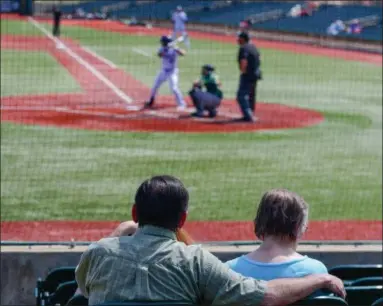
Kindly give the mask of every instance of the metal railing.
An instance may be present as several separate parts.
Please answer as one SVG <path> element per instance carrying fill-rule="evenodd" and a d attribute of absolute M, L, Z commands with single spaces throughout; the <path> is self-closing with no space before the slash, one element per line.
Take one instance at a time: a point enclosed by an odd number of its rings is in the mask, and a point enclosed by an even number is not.
<path fill-rule="evenodd" d="M 78 247 L 91 245 L 92 241 L 73 241 L 51 242 L 29 241 L 1 241 L 0 246 L 3 247 L 11 247 L 9 246 L 20 247 L 22 246 L 27 247 L 46 246 L 50 247 L 59 246 L 71 248 L 75 248 L 77 245 Z M 301 246 L 314 246 L 318 247 L 325 246 L 352 246 L 356 247 L 361 246 L 377 246 L 382 245 L 382 241 L 353 241 L 342 240 L 338 241 L 302 241 L 298 244 Z M 208 246 L 227 247 L 234 247 L 255 246 L 260 245 L 261 241 L 210 241 L 208 242 L 196 242 L 199 244 Z"/>

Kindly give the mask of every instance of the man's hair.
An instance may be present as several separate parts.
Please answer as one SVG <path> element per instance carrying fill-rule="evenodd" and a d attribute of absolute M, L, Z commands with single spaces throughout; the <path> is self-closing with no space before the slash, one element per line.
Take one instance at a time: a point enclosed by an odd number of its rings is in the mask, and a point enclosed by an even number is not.
<path fill-rule="evenodd" d="M 303 234 L 307 226 L 308 220 L 308 206 L 302 197 L 290 191 L 282 189 L 275 189 L 265 193 L 262 198 L 258 207 L 257 214 L 255 220 L 255 233 L 257 237 L 262 239 L 267 236 L 274 236 L 282 239 L 293 240 L 297 240 L 300 235 Z"/>
<path fill-rule="evenodd" d="M 156 226 L 168 229 L 173 231 L 177 229 L 183 213 L 187 212 L 189 196 L 188 191 L 180 180 L 171 176 L 164 175 L 160 176 L 155 176 L 143 182 L 136 192 L 135 200 L 137 215 L 139 226 L 150 225 Z"/>

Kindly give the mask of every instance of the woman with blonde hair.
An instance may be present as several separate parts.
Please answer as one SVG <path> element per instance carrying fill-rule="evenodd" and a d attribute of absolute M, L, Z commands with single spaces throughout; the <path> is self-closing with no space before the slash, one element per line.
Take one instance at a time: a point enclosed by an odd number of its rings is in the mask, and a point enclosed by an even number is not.
<path fill-rule="evenodd" d="M 265 280 L 267 281 L 279 278 L 291 278 L 302 277 L 311 274 L 315 274 L 328 273 L 325 265 L 319 261 L 302 255 L 297 252 L 298 241 L 307 229 L 308 221 L 308 206 L 302 197 L 290 191 L 281 189 L 276 189 L 266 192 L 263 196 L 260 202 L 254 222 L 255 234 L 262 242 L 259 248 L 250 253 L 234 259 L 227 263 L 231 269 L 245 276 Z"/>

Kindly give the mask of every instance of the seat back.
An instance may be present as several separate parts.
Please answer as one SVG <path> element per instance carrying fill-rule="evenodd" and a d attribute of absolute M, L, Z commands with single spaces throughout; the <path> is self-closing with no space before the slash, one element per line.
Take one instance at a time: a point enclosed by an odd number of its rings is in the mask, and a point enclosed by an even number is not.
<path fill-rule="evenodd" d="M 61 283 L 67 282 L 76 280 L 75 279 L 75 268 L 77 267 L 62 267 L 51 270 L 43 282 L 43 290 L 48 292 L 51 293 L 55 292 L 55 291 Z"/>
<path fill-rule="evenodd" d="M 347 306 L 347 305 L 346 301 L 339 297 L 329 296 L 317 296 L 319 297 L 310 298 L 294 303 L 293 306 Z"/>
<path fill-rule="evenodd" d="M 37 281 L 35 290 L 36 304 L 38 306 L 46 304 L 48 297 L 55 292 L 59 285 L 62 283 L 75 280 L 75 267 L 70 266 L 68 267 L 62 267 L 51 270 L 47 276 L 44 280 L 40 278 Z"/>
<path fill-rule="evenodd" d="M 371 306 L 383 306 L 383 297 L 379 299 L 374 302 Z"/>
<path fill-rule="evenodd" d="M 88 299 L 84 296 L 80 294 L 76 294 L 67 302 L 66 306 L 88 306 Z"/>
<path fill-rule="evenodd" d="M 349 286 L 376 286 L 383 285 L 383 277 L 364 277 L 366 278 L 361 278 L 350 282 Z"/>
<path fill-rule="evenodd" d="M 382 265 L 377 264 L 375 265 L 343 265 L 334 267 L 329 270 L 329 274 L 336 276 L 344 281 L 350 281 L 362 278 L 369 277 L 381 277 L 383 274 L 383 270 Z"/>
<path fill-rule="evenodd" d="M 353 287 L 355 286 L 345 287 L 347 295 L 346 299 L 348 303 L 350 306 L 355 305 L 370 305 L 376 301 L 377 300 L 383 297 L 383 286 L 361 286 Z"/>
<path fill-rule="evenodd" d="M 68 302 L 74 295 L 77 289 L 77 282 L 75 281 L 68 281 L 70 282 L 65 282 L 60 284 L 54 293 L 49 296 L 48 301 L 48 305 L 56 305 L 58 304 L 62 306 L 66 305 Z"/>

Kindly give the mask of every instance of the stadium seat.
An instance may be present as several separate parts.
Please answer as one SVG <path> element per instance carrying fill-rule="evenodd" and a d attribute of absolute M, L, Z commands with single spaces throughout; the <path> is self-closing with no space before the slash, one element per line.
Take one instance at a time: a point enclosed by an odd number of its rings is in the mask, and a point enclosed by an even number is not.
<path fill-rule="evenodd" d="M 51 270 L 44 280 L 40 278 L 38 279 L 35 291 L 36 305 L 42 305 L 43 301 L 46 301 L 49 296 L 54 293 L 60 284 L 65 282 L 74 281 L 75 279 L 75 267 L 62 267 Z"/>
<path fill-rule="evenodd" d="M 371 306 L 383 306 L 383 297 L 379 299 L 374 302 Z"/>
<path fill-rule="evenodd" d="M 70 282 L 65 282 L 60 284 L 54 293 L 49 296 L 48 299 L 47 304 L 50 305 L 58 305 L 65 306 L 68 302 L 74 295 L 77 289 L 77 282 L 75 281 L 68 281 Z"/>
<path fill-rule="evenodd" d="M 361 278 L 350 282 L 349 285 L 350 286 L 376 286 L 383 285 L 383 277 L 364 277 L 366 278 Z"/>
<path fill-rule="evenodd" d="M 66 306 L 88 306 L 88 299 L 84 296 L 80 294 L 79 295 L 75 295 L 67 302 Z"/>
<path fill-rule="evenodd" d="M 383 297 L 383 286 L 360 286 L 356 287 L 345 287 L 347 295 L 346 300 L 348 304 L 348 305 L 352 306 L 353 305 L 370 305 L 376 301 L 377 300 Z"/>
<path fill-rule="evenodd" d="M 381 277 L 383 274 L 383 270 L 382 265 L 377 264 L 375 265 L 343 265 L 334 267 L 329 270 L 329 274 L 336 276 L 344 281 L 346 284 L 358 279 L 368 277 Z"/>
<path fill-rule="evenodd" d="M 297 302 L 292 306 L 335 306 L 339 305 L 340 306 L 344 306 L 348 305 L 345 300 L 339 297 L 329 296 L 317 296 L 319 297 L 310 298 Z"/>

